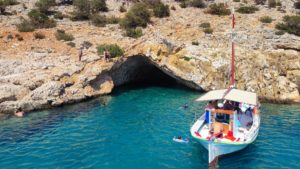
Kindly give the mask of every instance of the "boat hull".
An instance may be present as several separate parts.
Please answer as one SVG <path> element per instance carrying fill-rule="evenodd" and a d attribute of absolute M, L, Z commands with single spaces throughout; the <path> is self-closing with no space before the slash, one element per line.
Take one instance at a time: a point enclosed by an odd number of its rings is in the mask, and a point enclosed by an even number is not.
<path fill-rule="evenodd" d="M 212 142 L 205 140 L 201 140 L 197 139 L 201 144 L 204 147 L 208 150 L 209 150 L 209 143 L 210 145 L 210 146 L 214 147 L 215 151 L 216 149 L 218 153 L 218 156 L 223 155 L 229 154 L 234 152 L 239 151 L 247 147 L 250 144 L 229 144 L 214 142 L 210 141 Z"/>

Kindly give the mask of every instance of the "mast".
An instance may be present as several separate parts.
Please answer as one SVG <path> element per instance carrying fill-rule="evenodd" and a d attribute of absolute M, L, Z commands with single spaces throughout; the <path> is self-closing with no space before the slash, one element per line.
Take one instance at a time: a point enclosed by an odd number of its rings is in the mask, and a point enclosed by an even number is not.
<path fill-rule="evenodd" d="M 234 67 L 235 69 L 234 65 L 235 55 L 234 36 L 235 19 L 234 11 L 234 8 L 232 5 L 232 30 L 231 39 L 232 51 L 232 55 L 231 70 L 231 86 L 233 86 L 234 88 L 235 84 L 235 72 Z"/>

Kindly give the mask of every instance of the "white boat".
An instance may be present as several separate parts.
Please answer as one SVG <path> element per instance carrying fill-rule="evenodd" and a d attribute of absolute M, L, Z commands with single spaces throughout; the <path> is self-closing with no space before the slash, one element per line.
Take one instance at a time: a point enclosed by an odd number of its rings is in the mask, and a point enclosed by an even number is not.
<path fill-rule="evenodd" d="M 192 136 L 200 142 L 209 152 L 209 164 L 213 163 L 217 157 L 223 155 L 235 152 L 243 149 L 250 144 L 255 140 L 258 134 L 260 125 L 260 119 L 259 106 L 256 94 L 251 92 L 231 88 L 229 89 L 217 90 L 209 92 L 196 100 L 199 101 L 221 101 L 226 100 L 228 103 L 225 103 L 223 107 L 218 107 L 214 108 L 212 107 L 206 108 L 204 113 L 193 125 L 190 130 Z M 231 100 L 236 106 L 231 107 L 227 106 Z"/>
<path fill-rule="evenodd" d="M 255 141 L 259 131 L 260 123 L 260 117 L 259 104 L 256 93 L 240 90 L 235 88 L 234 69 L 234 42 L 233 40 L 235 19 L 234 18 L 234 10 L 233 8 L 232 17 L 232 53 L 231 76 L 231 86 L 227 89 L 225 89 L 210 91 L 199 98 L 195 101 L 209 101 L 208 105 L 203 112 L 202 116 L 196 120 L 190 130 L 192 136 L 202 144 L 209 152 L 209 164 L 211 165 L 218 159 L 217 157 L 238 151 L 243 149 Z"/>

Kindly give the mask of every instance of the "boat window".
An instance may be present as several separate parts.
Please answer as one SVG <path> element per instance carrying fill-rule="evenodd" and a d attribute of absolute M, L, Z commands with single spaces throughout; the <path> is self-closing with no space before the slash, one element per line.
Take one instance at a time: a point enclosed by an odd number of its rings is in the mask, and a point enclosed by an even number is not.
<path fill-rule="evenodd" d="M 230 115 L 226 114 L 224 114 L 216 113 L 216 116 L 215 121 L 218 122 L 225 123 L 229 124 L 230 120 Z"/>

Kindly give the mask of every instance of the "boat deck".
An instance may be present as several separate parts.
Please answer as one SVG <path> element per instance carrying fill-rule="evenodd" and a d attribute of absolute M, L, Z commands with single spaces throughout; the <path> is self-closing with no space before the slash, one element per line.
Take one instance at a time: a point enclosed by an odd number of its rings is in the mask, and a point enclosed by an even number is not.
<path fill-rule="evenodd" d="M 250 141 L 246 138 L 251 139 L 251 137 L 247 137 L 248 133 L 249 135 L 251 131 L 252 132 L 251 128 L 254 122 L 254 118 L 248 115 L 244 114 L 239 114 L 238 117 L 238 119 L 240 123 L 240 127 L 235 131 L 235 135 L 234 139 L 227 139 L 226 137 L 228 133 L 228 126 L 230 126 L 226 123 L 220 123 L 218 122 L 212 123 L 212 126 L 216 124 L 220 125 L 224 128 L 222 131 L 222 136 L 220 137 L 214 137 L 214 134 L 212 134 L 208 124 L 207 123 L 205 124 L 203 120 L 203 117 L 198 120 L 199 121 L 198 125 L 195 125 L 194 128 L 194 132 L 198 132 L 199 133 L 198 137 L 208 140 L 212 139 L 213 137 L 219 142 L 226 143 L 241 142 L 245 142 Z"/>

